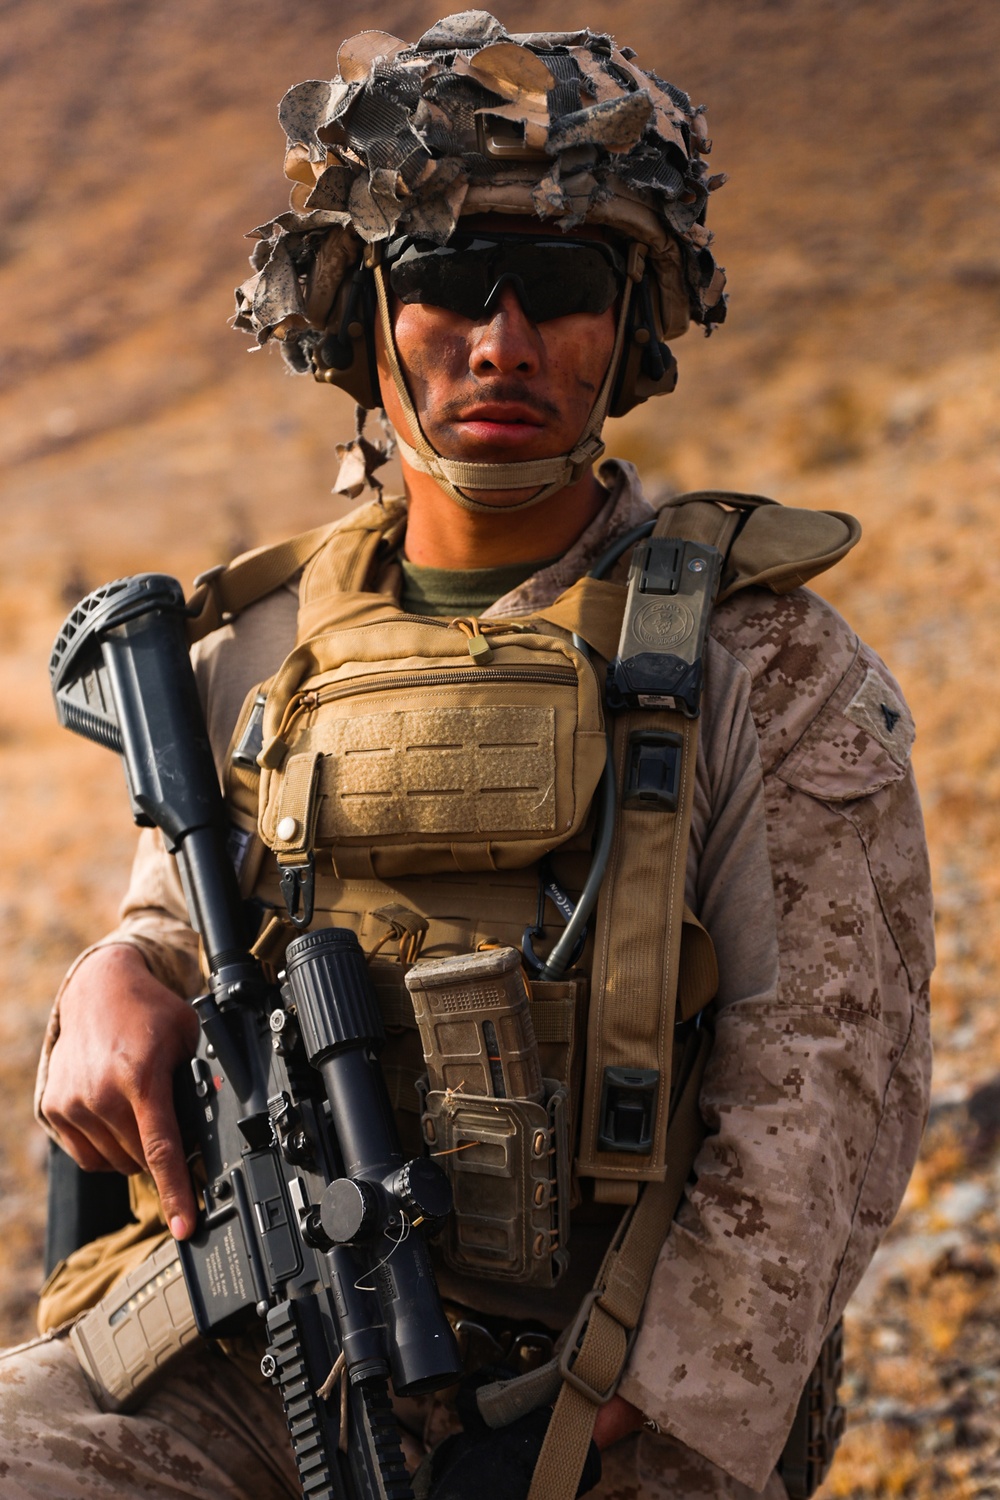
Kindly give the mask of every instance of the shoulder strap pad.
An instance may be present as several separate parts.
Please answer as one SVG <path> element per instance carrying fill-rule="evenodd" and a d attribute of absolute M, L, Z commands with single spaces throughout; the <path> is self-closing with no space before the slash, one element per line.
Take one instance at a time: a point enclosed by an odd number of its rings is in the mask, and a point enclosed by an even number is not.
<path fill-rule="evenodd" d="M 704 491 L 673 496 L 658 510 L 653 535 L 664 537 L 672 536 L 718 547 L 725 560 L 716 604 L 749 585 L 764 586 L 779 594 L 791 591 L 836 564 L 857 542 L 862 532 L 859 523 L 850 514 L 791 508 L 766 498 L 732 492 Z M 623 584 L 584 576 L 563 592 L 553 603 L 537 611 L 538 617 L 578 634 L 607 661 L 614 656 L 620 634 L 625 597 Z"/>
<path fill-rule="evenodd" d="M 785 506 L 763 496 L 713 490 L 687 493 L 669 498 L 659 510 L 656 535 L 674 535 L 719 546 L 726 558 L 717 603 L 748 586 L 763 586 L 778 594 L 788 593 L 833 566 L 853 548 L 861 537 L 861 524 L 848 513 L 810 510 Z M 719 540 L 719 508 L 729 511 L 732 518 L 723 541 Z"/>
<path fill-rule="evenodd" d="M 192 644 L 237 617 L 247 607 L 282 586 L 304 568 L 303 593 L 305 603 L 337 591 L 362 589 L 381 539 L 400 530 L 405 512 L 403 502 L 375 502 L 361 507 L 338 520 L 275 544 L 257 548 L 199 575 L 188 603 L 191 614 L 187 633 Z"/>

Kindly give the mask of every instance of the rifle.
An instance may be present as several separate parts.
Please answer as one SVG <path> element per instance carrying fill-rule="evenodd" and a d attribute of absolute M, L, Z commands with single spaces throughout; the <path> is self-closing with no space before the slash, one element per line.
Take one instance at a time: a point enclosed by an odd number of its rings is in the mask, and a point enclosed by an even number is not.
<path fill-rule="evenodd" d="M 75 1340 L 93 1378 L 103 1379 L 120 1410 L 134 1403 L 141 1381 L 122 1365 L 122 1325 L 142 1322 L 142 1373 L 194 1336 L 229 1337 L 260 1316 L 270 1339 L 261 1370 L 280 1388 L 303 1492 L 313 1500 L 413 1500 L 387 1390 L 413 1395 L 454 1383 L 462 1372 L 457 1346 L 439 1299 L 421 1227 L 440 1225 L 451 1208 L 450 1184 L 435 1161 L 403 1158 L 387 1092 L 376 1058 L 385 1036 L 360 944 L 350 929 L 305 931 L 289 945 L 280 986 L 271 983 L 249 947 L 246 915 L 228 846 L 229 827 L 188 652 L 184 594 L 174 578 L 148 573 L 110 583 L 88 595 L 69 615 L 53 647 L 50 672 L 60 723 L 122 755 L 134 821 L 159 828 L 178 865 L 192 925 L 202 940 L 210 975 L 209 992 L 193 1001 L 201 1026 L 197 1054 L 174 1080 L 181 1131 L 192 1142 L 199 1222 L 191 1240 L 165 1246 L 128 1284 L 100 1328 Z M 181 1271 L 188 1295 L 177 1313 Z M 150 1317 L 159 1298 L 161 1324 Z"/>

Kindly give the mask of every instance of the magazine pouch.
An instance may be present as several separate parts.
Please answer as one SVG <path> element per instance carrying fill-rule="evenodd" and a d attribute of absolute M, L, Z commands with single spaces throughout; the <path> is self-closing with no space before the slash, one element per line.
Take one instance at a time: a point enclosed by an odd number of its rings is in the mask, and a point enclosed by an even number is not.
<path fill-rule="evenodd" d="M 568 1090 L 559 1080 L 543 1078 L 528 991 L 517 950 L 506 947 L 415 965 L 406 976 L 428 1070 L 419 1087 L 425 1148 L 444 1167 L 452 1183 L 455 1210 L 443 1230 L 442 1252 L 447 1266 L 458 1272 L 521 1285 L 553 1287 L 567 1265 L 570 1156 Z"/>

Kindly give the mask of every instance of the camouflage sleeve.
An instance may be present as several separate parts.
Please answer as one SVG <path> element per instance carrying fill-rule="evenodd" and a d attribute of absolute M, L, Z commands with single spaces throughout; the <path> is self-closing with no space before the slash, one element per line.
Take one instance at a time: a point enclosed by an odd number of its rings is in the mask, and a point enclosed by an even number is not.
<path fill-rule="evenodd" d="M 914 728 L 898 688 L 882 664 L 817 597 L 801 590 L 779 601 L 753 590 L 720 608 L 710 662 L 724 686 L 706 730 L 702 817 L 694 828 L 698 909 L 716 944 L 720 968 L 716 1041 L 700 1104 L 710 1133 L 695 1164 L 696 1176 L 664 1246 L 620 1393 L 676 1438 L 755 1490 L 762 1489 L 781 1452 L 801 1391 L 826 1331 L 835 1323 L 899 1205 L 919 1144 L 929 1087 L 928 982 L 933 960 L 930 882 L 920 809 L 908 761 Z"/>

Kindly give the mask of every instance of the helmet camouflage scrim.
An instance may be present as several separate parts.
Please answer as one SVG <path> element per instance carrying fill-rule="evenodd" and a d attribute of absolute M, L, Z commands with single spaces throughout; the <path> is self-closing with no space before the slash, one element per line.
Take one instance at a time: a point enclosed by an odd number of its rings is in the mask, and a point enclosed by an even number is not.
<path fill-rule="evenodd" d="M 572 454 L 548 464 L 539 500 L 599 456 L 602 420 L 674 386 L 676 367 L 665 343 L 695 321 L 708 331 L 725 317 L 724 273 L 714 260 L 704 219 L 708 193 L 725 179 L 709 176 L 704 159 L 710 148 L 702 113 L 681 90 L 637 66 L 633 51 L 591 32 L 511 34 L 487 11 L 468 11 L 440 20 L 414 46 L 383 32 L 365 31 L 341 44 L 335 79 L 303 82 L 287 92 L 278 113 L 288 141 L 284 170 L 293 183 L 289 210 L 254 231 L 254 275 L 238 289 L 236 326 L 255 333 L 260 345 L 275 337 L 292 368 L 344 387 L 365 408 L 380 404 L 372 334 L 381 316 L 397 386 L 411 425 L 417 421 L 396 364 L 379 261 L 385 243 L 402 234 L 443 246 L 465 215 L 526 215 L 548 231 L 595 224 L 632 248 L 611 369 L 585 435 Z M 462 487 L 517 488 L 506 476 L 516 465 L 463 465 Z M 416 424 L 417 449 L 402 452 L 464 500 Z"/>

